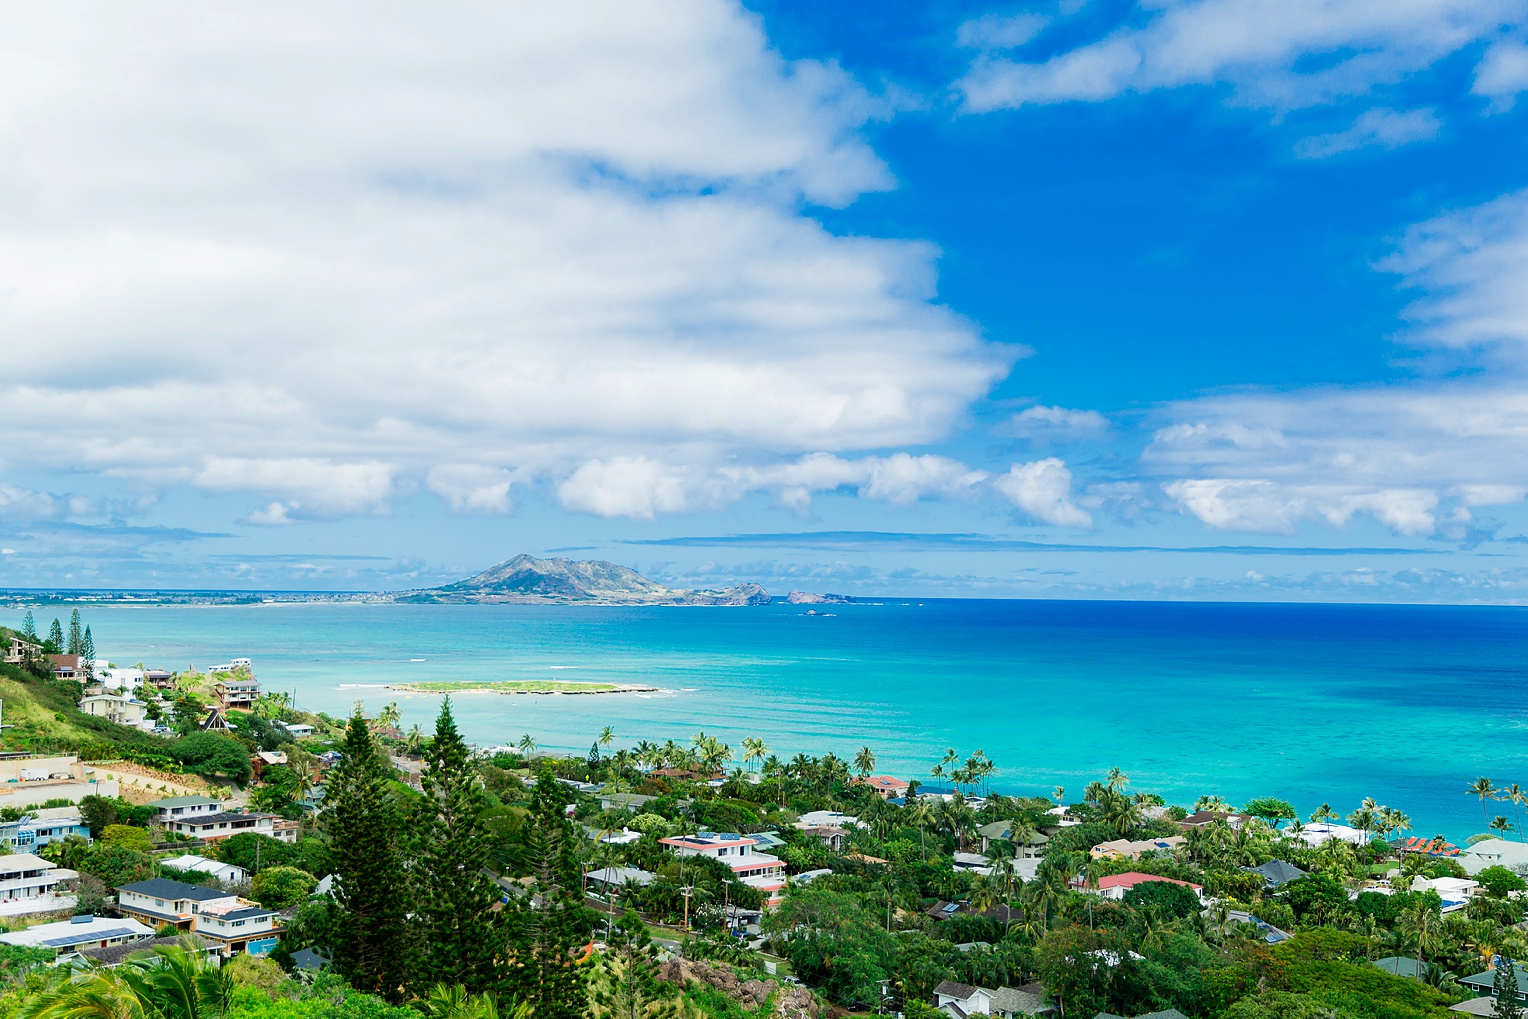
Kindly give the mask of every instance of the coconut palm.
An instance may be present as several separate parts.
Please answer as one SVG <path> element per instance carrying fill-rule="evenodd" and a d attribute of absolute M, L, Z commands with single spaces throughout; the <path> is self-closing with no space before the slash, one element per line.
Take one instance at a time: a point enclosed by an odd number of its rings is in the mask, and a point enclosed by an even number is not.
<path fill-rule="evenodd" d="M 615 732 L 611 726 L 605 725 L 602 729 L 596 741 L 601 748 L 607 748 L 615 739 Z"/>
<path fill-rule="evenodd" d="M 110 971 L 91 970 L 79 973 L 65 982 L 31 1000 L 18 1013 L 18 1019 L 159 1019 L 164 1016 L 179 1019 L 212 1019 L 225 1012 L 233 986 L 231 974 L 201 954 L 178 946 L 158 948 L 148 958 L 131 960 Z"/>
<path fill-rule="evenodd" d="M 1425 956 L 1436 952 L 1442 945 L 1442 919 L 1423 902 L 1419 902 L 1402 915 L 1399 927 L 1401 933 L 1408 943 L 1416 948 L 1417 979 L 1421 980 L 1422 965 Z"/>
<path fill-rule="evenodd" d="M 1064 806 L 1064 800 L 1065 788 L 1059 785 L 1054 788 L 1052 796 L 1056 799 L 1058 806 Z"/>
<path fill-rule="evenodd" d="M 1195 812 L 1217 812 L 1222 813 L 1229 812 L 1230 807 L 1226 800 L 1220 795 L 1207 795 L 1199 796 L 1194 805 Z"/>
<path fill-rule="evenodd" d="M 1312 823 L 1336 820 L 1338 816 L 1327 803 L 1322 803 L 1318 809 L 1313 812 L 1310 819 Z"/>
<path fill-rule="evenodd" d="M 1521 842 L 1523 838 L 1521 815 L 1521 808 L 1528 799 L 1528 793 L 1521 789 L 1518 783 L 1512 783 L 1503 787 L 1499 792 L 1501 798 L 1509 801 L 1513 804 L 1517 821 L 1516 825 Z"/>
<path fill-rule="evenodd" d="M 378 714 L 376 720 L 379 726 L 387 728 L 393 728 L 397 726 L 401 716 L 400 710 L 396 702 L 390 702 Z"/>
<path fill-rule="evenodd" d="M 875 768 L 876 756 L 869 746 L 862 746 L 855 754 L 853 764 L 855 771 L 862 779 L 868 777 Z"/>
<path fill-rule="evenodd" d="M 1107 774 L 1107 785 L 1109 789 L 1116 791 L 1123 791 L 1129 784 L 1129 776 L 1117 767 L 1111 767 Z"/>
<path fill-rule="evenodd" d="M 1498 833 L 1498 837 L 1504 838 L 1507 832 L 1512 830 L 1513 826 L 1507 817 L 1503 816 L 1498 816 L 1489 824 L 1489 829 L 1494 832 Z"/>
<path fill-rule="evenodd" d="M 1479 777 L 1466 789 L 1466 794 L 1477 796 L 1481 803 L 1483 819 L 1487 817 L 1486 800 L 1496 798 L 1498 792 L 1491 779 L 1484 777 Z"/>
<path fill-rule="evenodd" d="M 423 738 L 423 733 L 420 725 L 416 722 L 407 734 L 405 748 L 409 754 L 418 754 L 422 748 Z"/>
<path fill-rule="evenodd" d="M 537 744 L 533 737 L 529 734 L 525 732 L 517 743 L 517 747 L 528 762 L 530 757 L 537 748 Z"/>

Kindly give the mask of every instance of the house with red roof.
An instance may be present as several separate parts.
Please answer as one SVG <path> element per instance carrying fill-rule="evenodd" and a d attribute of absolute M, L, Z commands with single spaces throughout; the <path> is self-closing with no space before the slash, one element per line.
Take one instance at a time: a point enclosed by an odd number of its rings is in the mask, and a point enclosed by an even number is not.
<path fill-rule="evenodd" d="M 909 787 L 909 782 L 887 775 L 874 775 L 866 777 L 855 777 L 851 779 L 851 784 L 868 786 L 877 792 L 885 799 L 892 799 L 904 797 Z"/>
<path fill-rule="evenodd" d="M 1122 900 L 1129 890 L 1141 884 L 1152 882 L 1167 882 L 1192 888 L 1199 898 L 1203 899 L 1203 886 L 1193 883 L 1161 876 L 1136 872 L 1128 872 L 1101 878 L 1095 887 L 1086 886 L 1079 877 L 1071 882 L 1072 887 L 1078 890 L 1113 900 Z"/>
<path fill-rule="evenodd" d="M 764 907 L 769 908 L 782 901 L 786 878 L 784 864 L 778 857 L 754 851 L 760 840 L 736 833 L 703 832 L 663 838 L 658 841 L 680 856 L 708 856 L 728 865 L 740 882 L 764 892 Z"/>

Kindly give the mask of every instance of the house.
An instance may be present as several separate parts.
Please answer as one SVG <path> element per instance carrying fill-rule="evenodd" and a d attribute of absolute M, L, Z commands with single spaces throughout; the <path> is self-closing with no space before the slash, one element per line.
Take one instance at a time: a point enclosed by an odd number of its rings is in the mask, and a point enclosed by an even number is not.
<path fill-rule="evenodd" d="M 1432 891 L 1437 893 L 1442 901 L 1441 912 L 1451 912 L 1465 907 L 1470 899 L 1481 891 L 1481 885 L 1474 880 L 1449 877 L 1428 879 L 1418 875 L 1413 880 L 1409 890 L 1416 892 Z"/>
<path fill-rule="evenodd" d="M 1208 828 L 1217 822 L 1224 822 L 1233 829 L 1238 829 L 1249 820 L 1251 816 L 1219 811 L 1197 811 L 1176 822 L 1177 826 L 1185 830 Z"/>
<path fill-rule="evenodd" d="M 793 826 L 799 830 L 815 827 L 833 826 L 842 828 L 857 827 L 869 827 L 859 821 L 857 817 L 830 810 L 818 810 L 802 814 Z"/>
<path fill-rule="evenodd" d="M 758 848 L 766 851 L 778 848 L 787 844 L 776 831 L 765 831 L 763 832 L 753 833 L 749 836 L 755 840 Z"/>
<path fill-rule="evenodd" d="M 1091 858 L 1095 860 L 1110 859 L 1122 859 L 1135 860 L 1148 853 L 1171 853 L 1186 842 L 1185 836 L 1171 836 L 1169 837 L 1135 841 L 1119 839 L 1101 843 L 1092 847 L 1090 851 Z"/>
<path fill-rule="evenodd" d="M 214 685 L 214 692 L 223 711 L 235 710 L 246 711 L 251 710 L 260 693 L 259 682 L 251 677 L 220 681 Z"/>
<path fill-rule="evenodd" d="M 621 793 L 603 793 L 600 798 L 602 809 L 608 810 L 615 809 L 623 809 L 633 813 L 638 812 L 650 802 L 658 798 L 653 796 L 633 793 Z"/>
<path fill-rule="evenodd" d="M 282 722 L 278 721 L 277 723 L 295 738 L 299 739 L 311 737 L 315 731 L 313 726 L 305 723 L 295 722 Z"/>
<path fill-rule="evenodd" d="M 54 948 L 57 952 L 55 964 L 75 958 L 85 949 L 105 948 L 126 943 L 136 944 L 153 938 L 154 929 L 136 920 L 81 915 L 63 921 L 44 924 L 0 935 L 0 944 L 39 948 Z"/>
<path fill-rule="evenodd" d="M 1459 983 L 1483 996 L 1494 997 L 1496 971 L 1494 966 L 1484 971 L 1461 979 Z M 1515 974 L 1519 990 L 1518 1001 L 1528 1004 L 1528 967 L 1514 963 Z"/>
<path fill-rule="evenodd" d="M 220 954 L 216 946 L 194 934 L 182 933 L 175 937 L 129 941 L 103 947 L 82 948 L 79 953 L 82 961 L 103 968 L 112 968 L 135 957 L 144 956 L 163 948 L 185 948 L 198 955 Z"/>
<path fill-rule="evenodd" d="M 1311 822 L 1300 829 L 1297 835 L 1291 828 L 1287 834 L 1297 837 L 1311 846 L 1319 846 L 1332 839 L 1338 839 L 1359 846 L 1367 846 L 1372 833 L 1344 825 L 1327 822 Z"/>
<path fill-rule="evenodd" d="M 947 901 L 941 900 L 924 910 L 924 914 L 937 921 L 946 920 L 958 914 L 970 914 L 975 912 L 968 901 Z M 1021 920 L 1024 914 L 1021 909 L 1011 908 L 1004 904 L 998 904 L 979 914 L 995 921 L 1006 924 Z"/>
<path fill-rule="evenodd" d="M 1267 944 L 1277 944 L 1292 937 L 1289 933 L 1270 924 L 1255 915 L 1243 910 L 1228 910 L 1227 919 L 1233 922 L 1252 925 L 1257 931 L 1260 938 Z"/>
<path fill-rule="evenodd" d="M 1016 1016 L 1055 1015 L 1056 1009 L 1039 985 L 1030 985 L 1023 988 L 1004 987 L 994 990 L 947 980 L 938 985 L 934 990 L 935 1006 L 955 1019 L 962 1019 L 973 1014 L 991 1015 L 1011 1019 Z"/>
<path fill-rule="evenodd" d="M 197 724 L 200 731 L 226 731 L 232 728 L 218 706 L 212 706 L 208 708 L 207 715 Z"/>
<path fill-rule="evenodd" d="M 210 797 L 198 795 L 188 795 L 161 799 L 152 801 L 146 805 L 155 809 L 155 820 L 163 824 L 177 820 L 216 813 L 222 810 L 222 801 Z"/>
<path fill-rule="evenodd" d="M 804 836 L 818 839 L 835 852 L 843 849 L 844 841 L 848 833 L 842 828 L 834 826 L 814 826 L 801 829 Z"/>
<path fill-rule="evenodd" d="M 103 666 L 98 663 L 93 671 L 96 679 L 106 691 L 131 693 L 141 688 L 145 680 L 145 672 L 140 669 Z"/>
<path fill-rule="evenodd" d="M 40 848 L 73 834 L 89 840 L 90 836 L 89 827 L 84 823 L 77 807 L 37 808 L 23 817 L 19 825 L 17 848 L 24 850 L 31 848 Z"/>
<path fill-rule="evenodd" d="M 118 909 L 125 914 L 155 925 L 168 923 L 182 930 L 191 931 L 216 944 L 223 955 L 230 956 L 244 952 L 262 956 L 275 947 L 282 925 L 276 912 L 226 891 L 160 878 L 156 878 L 118 887 Z"/>
<path fill-rule="evenodd" d="M 1256 867 L 1242 867 L 1243 871 L 1260 875 L 1264 880 L 1266 889 L 1275 889 L 1306 876 L 1306 872 L 1282 860 L 1275 859 Z"/>
<path fill-rule="evenodd" d="M 981 842 L 981 852 L 987 853 L 993 841 L 1006 841 L 1015 842 L 1013 831 L 1013 821 L 998 821 L 983 825 L 976 830 Z M 1042 849 L 1049 839 L 1045 834 L 1035 831 L 1025 837 L 1023 846 L 1015 845 L 1015 855 L 1027 857 Z"/>
<path fill-rule="evenodd" d="M 16 635 L 11 635 L 9 639 L 9 646 L 3 659 L 6 664 L 17 665 L 24 665 L 29 662 L 40 658 L 42 653 L 41 645 L 27 641 Z"/>
<path fill-rule="evenodd" d="M 33 854 L 23 852 L 0 856 L 0 913 L 15 914 L 42 912 L 68 908 L 74 904 L 74 897 L 57 891 L 57 885 L 64 880 L 77 877 L 79 873 L 58 866 Z"/>
<path fill-rule="evenodd" d="M 598 886 L 596 890 L 604 892 L 619 891 L 630 884 L 646 886 L 652 883 L 657 877 L 652 873 L 635 867 L 620 866 L 603 868 L 587 872 L 584 876 L 588 886 Z"/>
<path fill-rule="evenodd" d="M 851 784 L 868 786 L 875 791 L 885 799 L 891 799 L 904 797 L 910 784 L 906 781 L 887 775 L 874 775 L 866 777 L 855 777 L 851 779 Z"/>
<path fill-rule="evenodd" d="M 1497 1015 L 1495 998 L 1487 996 L 1482 996 L 1468 999 L 1448 1007 L 1450 1011 L 1482 1017 L 1493 1017 Z"/>
<path fill-rule="evenodd" d="M 1122 900 L 1129 890 L 1141 884 L 1152 882 L 1167 882 L 1191 888 L 1202 900 L 1203 896 L 1203 887 L 1193 883 L 1150 874 L 1135 872 L 1128 872 L 1101 878 L 1095 887 L 1088 887 L 1079 877 L 1071 882 L 1072 887 L 1078 890 L 1113 900 Z"/>
<path fill-rule="evenodd" d="M 259 780 L 266 767 L 285 765 L 289 762 L 287 756 L 284 752 L 274 751 L 257 751 L 251 758 L 252 773 L 255 779 Z M 414 788 L 418 788 L 417 784 L 410 783 Z M 395 765 L 398 759 L 394 757 Z"/>
<path fill-rule="evenodd" d="M 1473 876 L 1490 866 L 1502 866 L 1515 872 L 1528 868 L 1528 844 L 1493 838 L 1480 841 L 1463 850 L 1458 857 L 1458 861 L 1468 875 Z"/>
<path fill-rule="evenodd" d="M 79 655 L 54 654 L 48 656 L 48 663 L 52 670 L 55 679 L 84 682 L 87 677 L 87 665 Z"/>
<path fill-rule="evenodd" d="M 207 675 L 224 675 L 242 672 L 248 674 L 252 674 L 252 661 L 248 658 L 234 658 L 227 663 L 211 666 L 207 670 Z"/>
<path fill-rule="evenodd" d="M 272 823 L 272 837 L 280 841 L 295 845 L 300 836 L 301 822 L 280 817 L 275 817 Z"/>
<path fill-rule="evenodd" d="M 153 722 L 147 718 L 147 704 L 130 697 L 111 693 L 100 693 L 83 697 L 78 706 L 83 713 L 97 717 L 104 718 L 113 723 L 146 731 L 153 728 Z"/>
<path fill-rule="evenodd" d="M 186 854 L 181 856 L 161 860 L 159 865 L 163 868 L 183 872 L 193 871 L 211 875 L 228 884 L 244 884 L 250 880 L 250 874 L 244 868 L 193 854 Z"/>
<path fill-rule="evenodd" d="M 1399 855 L 1412 854 L 1423 854 L 1436 857 L 1457 857 L 1461 852 L 1459 848 L 1438 836 L 1431 839 L 1412 837 L 1394 840 L 1391 844 L 1392 849 Z"/>
<path fill-rule="evenodd" d="M 695 834 L 662 838 L 658 841 L 680 856 L 709 856 L 729 865 L 740 881 L 765 893 L 765 908 L 781 902 L 786 881 L 783 863 L 776 856 L 755 852 L 758 840 L 735 833 L 700 832 Z"/>
<path fill-rule="evenodd" d="M 175 675 L 168 670 L 156 669 L 145 670 L 144 679 L 146 684 L 157 691 L 167 691 L 173 689 L 175 685 Z"/>
<path fill-rule="evenodd" d="M 1416 959 L 1403 956 L 1389 956 L 1372 960 L 1372 964 L 1388 973 L 1414 980 L 1421 978 L 1425 979 L 1428 967 L 1425 962 L 1419 965 Z"/>
<path fill-rule="evenodd" d="M 171 819 L 165 822 L 166 830 L 212 842 L 217 842 L 237 834 L 253 833 L 275 838 L 274 827 L 275 814 L 221 811 L 213 814 L 202 814 Z"/>

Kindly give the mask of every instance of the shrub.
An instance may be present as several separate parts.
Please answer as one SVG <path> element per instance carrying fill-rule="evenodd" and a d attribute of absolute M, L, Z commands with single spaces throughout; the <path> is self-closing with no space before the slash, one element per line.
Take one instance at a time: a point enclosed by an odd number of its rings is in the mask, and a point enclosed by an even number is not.
<path fill-rule="evenodd" d="M 282 909 L 305 902 L 317 884 L 317 879 L 312 875 L 294 867 L 277 865 L 264 868 L 252 880 L 251 897 L 268 908 Z"/>

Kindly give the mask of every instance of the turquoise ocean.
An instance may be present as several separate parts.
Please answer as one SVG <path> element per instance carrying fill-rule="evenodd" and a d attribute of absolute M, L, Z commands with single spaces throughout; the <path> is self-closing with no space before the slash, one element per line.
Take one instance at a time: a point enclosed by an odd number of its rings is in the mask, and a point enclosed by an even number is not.
<path fill-rule="evenodd" d="M 548 679 L 645 683 L 662 692 L 585 697 L 466 694 L 454 699 L 460 726 L 480 746 L 512 742 L 529 732 L 543 748 L 586 752 L 603 725 L 613 726 L 620 747 L 640 740 L 687 740 L 701 729 L 736 746 L 745 735 L 761 736 L 780 757 L 872 747 L 881 771 L 922 779 L 948 746 L 965 755 L 980 748 L 1000 767 L 994 789 L 1047 795 L 1058 784 L 1074 796 L 1112 765 L 1128 772 L 1133 790 L 1157 791 L 1176 803 L 1214 792 L 1239 803 L 1254 795 L 1284 796 L 1306 816 L 1324 801 L 1346 814 L 1366 795 L 1409 813 L 1416 833 L 1461 839 L 1486 827 L 1480 802 L 1464 791 L 1476 776 L 1528 785 L 1528 609 L 1486 607 L 1410 607 L 948 600 L 892 601 L 819 608 L 817 616 L 791 605 L 725 609 L 315 604 L 167 607 L 81 606 L 100 653 L 118 664 L 203 668 L 237 656 L 250 657 L 265 688 L 292 691 L 303 708 L 345 715 L 359 699 L 370 713 L 396 700 L 405 725 L 432 726 L 441 697 L 387 691 L 383 684 L 413 681 Z M 42 625 L 70 607 L 48 606 L 35 612 Z M 1486 813 L 1517 818 L 1507 803 L 1486 805 Z"/>

